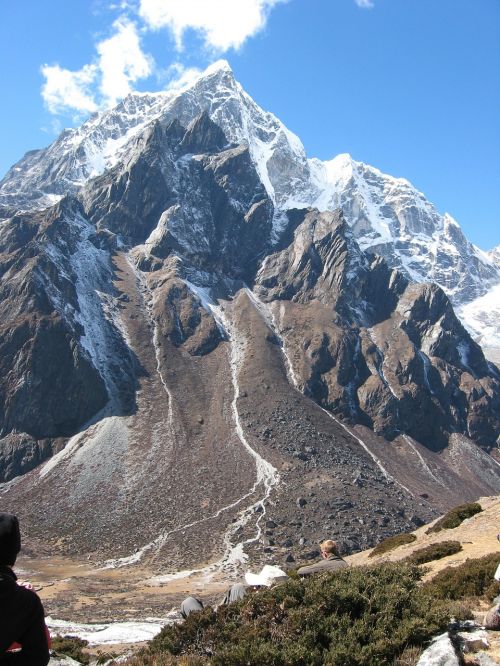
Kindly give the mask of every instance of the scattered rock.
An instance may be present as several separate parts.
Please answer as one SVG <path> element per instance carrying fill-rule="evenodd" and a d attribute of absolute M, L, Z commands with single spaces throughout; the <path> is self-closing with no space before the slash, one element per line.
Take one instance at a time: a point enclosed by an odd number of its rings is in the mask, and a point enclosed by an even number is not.
<path fill-rule="evenodd" d="M 485 653 L 480 651 L 474 654 L 474 662 L 479 666 L 498 666 L 498 662 Z"/>
<path fill-rule="evenodd" d="M 459 632 L 458 635 L 463 652 L 468 653 L 489 648 L 489 643 L 487 639 L 487 633 L 483 630 L 479 630 L 472 632 Z"/>
<path fill-rule="evenodd" d="M 298 499 L 297 497 L 296 503 L 299 508 L 303 508 L 307 503 L 307 501 L 305 498 L 301 497 L 299 497 Z"/>
<path fill-rule="evenodd" d="M 416 515 L 412 515 L 409 520 L 413 524 L 417 527 L 423 526 L 426 523 L 420 517 Z"/>
<path fill-rule="evenodd" d="M 500 605 L 493 606 L 486 614 L 484 621 L 484 625 L 486 629 L 500 631 Z"/>
<path fill-rule="evenodd" d="M 48 666 L 81 666 L 80 662 L 77 661 L 69 656 L 60 654 L 52 651 L 50 658 Z"/>

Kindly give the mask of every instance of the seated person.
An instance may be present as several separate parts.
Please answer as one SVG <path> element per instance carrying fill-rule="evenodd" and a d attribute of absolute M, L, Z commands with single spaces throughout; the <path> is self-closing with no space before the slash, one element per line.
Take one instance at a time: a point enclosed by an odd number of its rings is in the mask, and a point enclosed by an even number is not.
<path fill-rule="evenodd" d="M 272 565 L 265 565 L 259 574 L 255 574 L 251 572 L 245 573 L 245 583 L 237 583 L 231 586 L 227 592 L 223 600 L 221 605 L 228 604 L 243 599 L 250 590 L 257 590 L 263 587 L 270 587 L 274 585 L 287 580 L 289 576 L 281 569 Z"/>
<path fill-rule="evenodd" d="M 189 596 L 182 602 L 180 612 L 183 618 L 186 619 L 190 614 L 194 612 L 198 612 L 204 609 L 204 606 L 201 600 L 193 596 Z"/>
<path fill-rule="evenodd" d="M 242 583 L 236 583 L 229 588 L 220 605 L 226 605 L 234 602 L 239 601 L 245 597 L 249 588 L 246 584 Z"/>
<path fill-rule="evenodd" d="M 320 548 L 322 560 L 319 561 L 314 564 L 302 567 L 297 570 L 298 575 L 302 577 L 317 573 L 323 573 L 327 571 L 336 571 L 347 567 L 348 565 L 346 561 L 340 556 L 338 546 L 336 542 L 332 540 L 326 540 L 320 544 Z"/>
<path fill-rule="evenodd" d="M 14 565 L 21 546 L 21 541 L 18 521 L 15 516 L 5 513 L 0 513 L 0 666 L 46 666 L 49 661 L 49 648 L 44 617 L 44 610 L 40 599 L 33 590 L 17 584 L 17 578 L 12 569 Z M 20 645 L 20 649 L 12 650 Z"/>

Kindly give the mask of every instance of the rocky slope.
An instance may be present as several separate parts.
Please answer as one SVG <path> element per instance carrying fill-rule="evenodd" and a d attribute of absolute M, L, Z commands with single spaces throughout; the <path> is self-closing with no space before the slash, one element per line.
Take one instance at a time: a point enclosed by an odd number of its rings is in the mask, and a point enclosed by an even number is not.
<path fill-rule="evenodd" d="M 47 150 L 26 156 L 3 180 L 0 266 L 2 297 L 0 404 L 0 465 L 2 506 L 20 514 L 34 540 L 44 539 L 65 553 L 91 552 L 116 567 L 146 561 L 173 568 L 196 569 L 205 576 L 234 573 L 247 555 L 286 561 L 292 544 L 303 557 L 316 555 L 310 545 L 326 534 L 343 539 L 346 550 L 359 549 L 384 536 L 415 525 L 463 499 L 500 491 L 499 465 L 493 458 L 499 426 L 500 377 L 456 317 L 448 297 L 437 285 L 417 284 L 380 257 L 361 251 L 358 231 L 340 211 L 324 212 L 298 203 L 323 196 L 300 144 L 274 117 L 261 111 L 241 89 L 226 66 L 217 66 L 181 95 L 136 96 L 63 136 Z"/>

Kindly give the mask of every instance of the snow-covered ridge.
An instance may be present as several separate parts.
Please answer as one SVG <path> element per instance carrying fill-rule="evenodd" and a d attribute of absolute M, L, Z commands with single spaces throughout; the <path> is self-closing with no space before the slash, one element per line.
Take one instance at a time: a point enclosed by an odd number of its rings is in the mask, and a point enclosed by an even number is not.
<path fill-rule="evenodd" d="M 500 283 L 490 289 L 486 294 L 474 300 L 459 308 L 458 314 L 471 334 L 479 343 L 482 347 L 500 349 Z"/>
<path fill-rule="evenodd" d="M 306 166 L 306 156 L 300 140 L 294 135 L 272 114 L 261 110 L 235 79 L 227 62 L 222 60 L 211 65 L 194 81 L 180 90 L 151 93 L 131 93 L 113 109 L 94 114 L 78 128 L 64 130 L 57 140 L 46 149 L 28 153 L 12 167 L 0 183 L 0 203 L 25 209 L 46 207 L 53 204 L 56 198 L 83 185 L 89 179 L 99 175 L 125 158 L 133 140 L 156 120 L 166 122 L 176 117 L 187 126 L 200 112 L 207 111 L 215 122 L 220 125 L 230 142 L 248 144 L 262 181 L 274 199 L 273 179 L 268 174 L 267 165 L 278 148 L 287 150 L 302 166 Z"/>
<path fill-rule="evenodd" d="M 401 269 L 414 281 L 434 281 L 444 289 L 456 304 L 463 304 L 483 295 L 494 285 L 500 283 L 500 268 L 494 254 L 484 253 L 467 241 L 456 221 L 448 214 L 441 215 L 424 195 L 404 178 L 395 178 L 344 154 L 323 162 L 315 158 L 308 159 L 300 139 L 286 128 L 276 116 L 260 108 L 235 79 L 229 64 L 222 60 L 211 65 L 195 80 L 181 89 L 154 93 L 132 93 L 113 109 L 92 116 L 78 129 L 65 130 L 53 144 L 43 151 L 33 151 L 20 160 L 0 183 L 0 205 L 25 209 L 50 206 L 63 194 L 75 191 L 89 179 L 120 163 L 124 170 L 132 150 L 137 150 L 137 138 L 157 120 L 164 124 L 177 117 L 185 127 L 204 110 L 221 127 L 230 142 L 247 145 L 259 176 L 275 206 L 274 238 L 278 237 L 285 210 L 313 206 L 324 212 L 341 206 L 361 248 L 382 255 L 391 266 Z"/>
<path fill-rule="evenodd" d="M 405 179 L 390 176 L 371 166 L 354 160 L 348 155 L 342 154 L 329 161 L 310 160 L 312 181 L 321 195 L 309 201 L 310 205 L 325 210 L 341 207 L 362 249 L 382 255 L 390 265 L 404 271 L 415 282 L 432 281 L 440 285 L 456 303 L 461 303 L 484 294 L 491 285 L 500 282 L 500 272 L 489 255 L 473 245 L 464 236 L 458 223 L 447 213 L 441 215 L 422 193 Z"/>

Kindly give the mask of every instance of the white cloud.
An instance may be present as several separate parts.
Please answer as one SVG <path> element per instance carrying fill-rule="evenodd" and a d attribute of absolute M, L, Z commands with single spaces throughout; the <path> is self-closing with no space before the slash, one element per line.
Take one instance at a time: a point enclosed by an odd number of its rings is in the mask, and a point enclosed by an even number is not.
<path fill-rule="evenodd" d="M 372 0 L 355 0 L 355 3 L 361 8 L 373 8 L 374 6 L 374 4 Z"/>
<path fill-rule="evenodd" d="M 183 35 L 186 30 L 193 29 L 202 33 L 206 45 L 221 51 L 226 51 L 231 48 L 239 49 L 244 41 L 264 28 L 269 11 L 277 4 L 287 0 L 140 0 L 140 14 L 150 29 L 168 28 L 173 34 L 178 50 L 182 50 Z"/>
<path fill-rule="evenodd" d="M 118 100 L 131 92 L 133 83 L 150 75 L 154 65 L 152 58 L 142 51 L 136 25 L 125 18 L 120 18 L 113 24 L 114 34 L 96 45 L 97 57 L 94 63 L 86 65 L 76 72 L 62 68 L 58 65 L 45 65 L 40 69 L 46 80 L 42 87 L 42 97 L 49 111 L 54 114 L 59 114 L 74 110 L 79 114 L 91 113 L 101 108 L 114 105 Z"/>
<path fill-rule="evenodd" d="M 117 20 L 113 26 L 116 32 L 112 37 L 99 43 L 97 49 L 99 56 L 99 62 L 98 66 L 101 74 L 100 90 L 105 101 L 109 105 L 114 105 L 118 99 L 125 97 L 132 89 L 132 83 L 151 74 L 153 67 L 153 62 L 150 56 L 144 54 L 141 48 L 139 38 L 135 24 L 123 18 Z"/>
<path fill-rule="evenodd" d="M 166 72 L 166 76 L 168 81 L 166 87 L 167 90 L 178 91 L 194 83 L 199 78 L 203 71 L 194 67 L 188 68 L 181 64 L 183 63 L 176 62 L 169 66 Z"/>
<path fill-rule="evenodd" d="M 97 68 L 93 65 L 86 65 L 81 70 L 72 72 L 57 65 L 52 66 L 43 65 L 41 69 L 45 82 L 42 88 L 42 96 L 50 112 L 56 114 L 72 110 L 82 113 L 90 113 L 96 111 L 98 107 L 94 99 L 91 89 L 97 74 Z"/>

